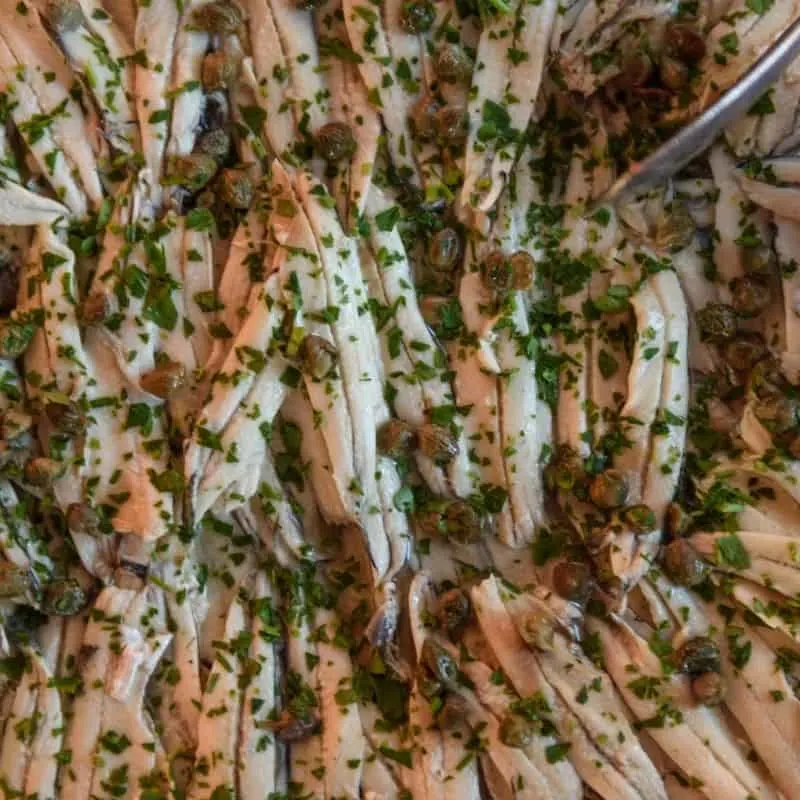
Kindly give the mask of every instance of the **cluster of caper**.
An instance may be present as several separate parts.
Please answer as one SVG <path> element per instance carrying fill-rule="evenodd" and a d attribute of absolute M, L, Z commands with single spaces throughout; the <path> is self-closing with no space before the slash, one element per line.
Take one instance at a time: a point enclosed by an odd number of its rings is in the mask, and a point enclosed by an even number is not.
<path fill-rule="evenodd" d="M 377 435 L 377 443 L 379 451 L 388 456 L 397 459 L 407 457 L 417 451 L 440 466 L 444 466 L 454 459 L 459 453 L 458 441 L 449 428 L 431 423 L 425 423 L 415 428 L 398 419 L 392 419 L 381 427 Z"/>
<path fill-rule="evenodd" d="M 800 398 L 797 387 L 790 384 L 773 358 L 762 335 L 757 332 L 739 329 L 739 317 L 749 317 L 764 310 L 770 301 L 770 292 L 766 280 L 748 275 L 734 281 L 732 305 L 717 303 L 709 304 L 697 313 L 698 326 L 703 339 L 716 345 L 728 369 L 728 380 L 731 390 L 737 386 L 746 386 L 754 414 L 761 423 L 773 436 L 775 444 L 784 448 L 795 458 L 800 458 Z"/>
<path fill-rule="evenodd" d="M 693 68 L 702 60 L 706 53 L 705 38 L 697 26 L 686 20 L 672 22 L 666 26 L 661 51 L 656 53 L 642 46 L 623 55 L 619 73 L 606 87 L 614 100 L 622 98 L 625 104 L 642 111 L 647 117 L 659 114 L 669 106 L 672 96 L 685 90 L 691 82 Z"/>
<path fill-rule="evenodd" d="M 575 450 L 568 446 L 561 446 L 545 469 L 545 483 L 547 488 L 556 494 L 571 493 L 579 499 L 588 502 L 601 511 L 612 513 L 618 522 L 628 530 L 641 534 L 653 531 L 657 524 L 654 512 L 648 506 L 641 504 L 628 505 L 630 494 L 630 478 L 625 472 L 610 467 L 593 475 L 587 474 L 581 459 Z"/>
<path fill-rule="evenodd" d="M 480 542 L 492 535 L 494 528 L 493 517 L 477 508 L 467 500 L 437 498 L 422 505 L 414 514 L 414 523 L 419 536 L 441 537 L 458 544 L 471 544 Z"/>
<path fill-rule="evenodd" d="M 704 705 L 713 706 L 721 703 L 725 695 L 725 683 L 721 674 L 722 664 L 720 649 L 714 641 L 707 637 L 697 637 L 687 641 L 676 655 L 680 670 L 689 676 L 693 695 L 698 702 Z"/>
<path fill-rule="evenodd" d="M 76 580 L 66 577 L 43 580 L 29 567 L 24 567 L 5 561 L 0 563 L 0 598 L 34 608 L 46 615 L 71 616 L 84 610 L 88 602 L 87 594 Z"/>
<path fill-rule="evenodd" d="M 426 290 L 438 293 L 432 297 L 443 297 L 452 293 L 454 287 L 455 275 L 461 261 L 463 249 L 461 236 L 455 227 L 446 226 L 431 235 L 426 245 L 424 270 L 417 276 L 420 284 L 425 286 Z M 435 315 L 426 317 L 430 324 L 435 325 L 439 318 Z"/>
<path fill-rule="evenodd" d="M 254 186 L 248 173 L 242 169 L 224 166 L 231 153 L 230 114 L 228 90 L 237 77 L 240 65 L 236 56 L 224 50 L 214 50 L 204 57 L 201 75 L 205 98 L 203 129 L 191 154 L 176 157 L 172 160 L 169 181 L 180 186 L 191 196 L 196 196 L 197 205 L 207 207 L 220 206 L 234 211 L 245 210 L 251 205 L 254 194 Z M 235 34 L 244 22 L 243 12 L 237 4 L 228 0 L 217 0 L 197 8 L 192 17 L 193 26 L 219 37 Z"/>
<path fill-rule="evenodd" d="M 768 358 L 762 358 L 750 371 L 747 385 L 755 415 L 764 427 L 772 434 L 775 444 L 783 448 L 794 458 L 800 458 L 800 395 L 796 386 L 790 384 L 775 361 Z"/>
<path fill-rule="evenodd" d="M 513 291 L 529 289 L 533 281 L 535 266 L 535 262 L 533 258 L 527 251 L 521 250 L 508 254 L 498 249 L 492 251 L 481 261 L 479 266 L 482 283 L 491 296 L 491 305 L 494 310 L 499 310 L 504 304 Z"/>
<path fill-rule="evenodd" d="M 415 137 L 421 141 L 436 141 L 448 152 L 463 146 L 468 134 L 468 119 L 465 109 L 448 105 L 440 101 L 440 96 L 432 91 L 426 91 L 412 109 L 410 121 Z M 469 82 L 472 74 L 472 61 L 463 48 L 456 43 L 446 41 L 439 45 L 434 54 L 433 63 L 438 81 L 442 83 L 456 84 Z M 406 32 L 416 35 L 422 35 L 430 31 L 435 22 L 436 14 L 433 4 L 427 0 L 407 0 L 403 5 L 401 23 Z"/>
<path fill-rule="evenodd" d="M 460 687 L 460 670 L 456 661 L 446 648 L 431 636 L 424 641 L 417 667 L 417 685 L 421 693 L 429 702 L 440 727 L 445 728 L 463 718 L 458 691 Z"/>

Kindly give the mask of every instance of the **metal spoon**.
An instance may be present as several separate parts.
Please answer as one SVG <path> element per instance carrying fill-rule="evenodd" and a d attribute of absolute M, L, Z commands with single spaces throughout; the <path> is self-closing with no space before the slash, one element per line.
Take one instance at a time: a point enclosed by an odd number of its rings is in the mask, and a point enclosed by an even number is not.
<path fill-rule="evenodd" d="M 748 111 L 755 103 L 779 77 L 782 72 L 800 53 L 800 18 L 793 23 L 738 81 L 696 119 L 677 133 L 643 161 L 635 163 L 612 186 L 607 193 L 593 201 L 592 206 L 614 202 L 624 194 L 645 191 L 673 176 L 711 145 L 724 128 Z"/>

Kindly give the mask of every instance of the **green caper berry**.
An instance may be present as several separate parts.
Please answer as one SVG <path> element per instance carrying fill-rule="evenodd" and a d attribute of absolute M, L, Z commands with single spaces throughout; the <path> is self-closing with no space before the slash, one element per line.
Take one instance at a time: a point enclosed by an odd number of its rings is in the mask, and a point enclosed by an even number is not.
<path fill-rule="evenodd" d="M 629 489 L 629 484 L 627 476 L 618 470 L 609 469 L 594 476 L 589 487 L 591 501 L 599 508 L 606 509 L 615 509 L 624 505 L 628 499 Z"/>
<path fill-rule="evenodd" d="M 663 559 L 664 570 L 671 578 L 682 585 L 691 587 L 696 586 L 704 581 L 708 573 L 707 567 L 690 542 L 683 538 L 673 540 L 664 548 Z"/>
<path fill-rule="evenodd" d="M 683 671 L 693 675 L 711 672 L 720 672 L 722 663 L 720 650 L 717 644 L 711 639 L 707 637 L 696 637 L 685 642 L 678 653 L 678 662 Z"/>
<path fill-rule="evenodd" d="M 192 26 L 206 32 L 219 35 L 235 34 L 245 19 L 241 9 L 235 3 L 218 0 L 197 8 L 192 15 Z"/>
<path fill-rule="evenodd" d="M 710 303 L 696 313 L 696 317 L 702 340 L 719 342 L 733 338 L 737 334 L 738 324 L 736 312 L 732 306 L 719 303 Z"/>
<path fill-rule="evenodd" d="M 434 65 L 439 80 L 446 83 L 460 83 L 468 81 L 472 74 L 473 65 L 471 59 L 459 45 L 454 43 L 445 43 L 436 50 Z"/>
<path fill-rule="evenodd" d="M 322 158 L 330 163 L 334 163 L 348 159 L 355 153 L 357 144 L 349 125 L 343 122 L 330 122 L 318 129 L 314 137 L 315 148 Z"/>

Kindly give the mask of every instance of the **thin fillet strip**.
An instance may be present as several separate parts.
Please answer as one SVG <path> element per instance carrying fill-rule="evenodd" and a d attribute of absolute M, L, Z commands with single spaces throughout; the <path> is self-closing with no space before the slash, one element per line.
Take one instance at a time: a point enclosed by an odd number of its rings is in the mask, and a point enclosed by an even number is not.
<path fill-rule="evenodd" d="M 164 170 L 164 160 L 169 132 L 170 109 L 167 94 L 173 62 L 175 41 L 179 24 L 179 9 L 174 0 L 153 0 L 146 5 L 140 5 L 136 21 L 135 48 L 144 53 L 144 62 L 135 64 L 135 93 L 137 116 L 139 120 L 142 154 L 153 183 L 154 197 L 158 195 L 161 180 Z"/>
<path fill-rule="evenodd" d="M 82 185 L 92 206 L 97 209 L 102 202 L 104 194 L 99 175 L 97 157 L 101 153 L 95 153 L 91 145 L 93 138 L 89 130 L 88 122 L 80 106 L 70 93 L 74 79 L 71 69 L 43 27 L 39 15 L 34 11 L 25 15 L 11 13 L 10 6 L 5 13 L 0 10 L 0 19 L 3 23 L 1 34 L 17 61 L 26 81 L 38 98 L 44 114 L 52 116 L 51 132 L 58 145 L 76 168 Z"/>
<path fill-rule="evenodd" d="M 37 97 L 29 85 L 16 75 L 16 60 L 4 41 L 0 37 L 0 83 L 2 89 L 13 99 L 10 114 L 14 124 L 31 153 L 41 174 L 74 216 L 81 218 L 86 216 L 88 209 L 88 200 L 83 188 L 72 174 L 72 166 L 60 149 L 47 126 L 42 130 L 43 112 Z"/>

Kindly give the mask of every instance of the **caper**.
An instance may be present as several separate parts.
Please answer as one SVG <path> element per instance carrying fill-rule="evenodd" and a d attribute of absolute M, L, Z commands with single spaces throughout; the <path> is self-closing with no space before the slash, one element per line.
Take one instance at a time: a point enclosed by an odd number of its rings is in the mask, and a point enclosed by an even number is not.
<path fill-rule="evenodd" d="M 674 580 L 683 585 L 692 587 L 701 584 L 707 575 L 707 567 L 693 546 L 688 540 L 681 538 L 672 541 L 664 548 L 663 557 L 663 565 L 666 573 Z"/>
<path fill-rule="evenodd" d="M 765 245 L 761 245 L 756 247 L 749 247 L 745 249 L 742 254 L 743 265 L 746 272 L 749 275 L 760 277 L 766 277 L 775 273 L 777 265 L 777 261 L 775 253 L 771 247 Z"/>
<path fill-rule="evenodd" d="M 469 119 L 464 109 L 456 106 L 446 106 L 435 112 L 435 125 L 438 138 L 442 146 L 457 147 L 466 141 L 469 129 Z"/>
<path fill-rule="evenodd" d="M 665 38 L 668 51 L 677 58 L 684 62 L 691 64 L 701 61 L 706 53 L 706 40 L 696 27 L 683 23 L 673 22 L 668 25 L 665 32 Z"/>
<path fill-rule="evenodd" d="M 694 678 L 691 683 L 692 692 L 696 700 L 700 703 L 707 706 L 715 706 L 720 704 L 724 699 L 726 692 L 726 688 L 724 679 L 718 672 L 706 672 Z"/>
<path fill-rule="evenodd" d="M 468 594 L 457 588 L 453 588 L 441 595 L 438 602 L 437 617 L 442 628 L 453 638 L 457 638 L 469 622 L 471 611 L 471 606 Z"/>
<path fill-rule="evenodd" d="M 499 731 L 499 737 L 503 744 L 509 747 L 522 749 L 533 743 L 535 732 L 534 726 L 531 722 L 520 715 L 512 713 L 508 713 L 503 718 L 500 724 Z"/>
<path fill-rule="evenodd" d="M 588 602 L 592 589 L 592 575 L 589 566 L 583 562 L 560 561 L 554 566 L 552 578 L 553 587 L 558 594 L 565 599 L 582 606 Z"/>
<path fill-rule="evenodd" d="M 443 523 L 446 537 L 459 544 L 469 544 L 481 541 L 492 532 L 492 521 L 490 517 L 477 511 L 470 503 L 462 500 L 450 501 L 445 510 Z"/>
<path fill-rule="evenodd" d="M 459 235 L 454 229 L 447 227 L 439 231 L 431 237 L 427 249 L 427 261 L 435 272 L 449 272 L 453 270 L 461 257 L 461 241 Z"/>
<path fill-rule="evenodd" d="M 553 619 L 540 610 L 531 610 L 519 617 L 519 632 L 524 641 L 533 648 L 546 652 L 552 651 L 555 632 Z"/>
<path fill-rule="evenodd" d="M 440 81 L 447 83 L 462 83 L 467 81 L 471 78 L 473 66 L 471 60 L 464 50 L 458 44 L 446 42 L 437 49 L 434 62 L 436 73 Z"/>
<path fill-rule="evenodd" d="M 695 315 L 702 339 L 706 341 L 721 342 L 732 338 L 737 334 L 738 322 L 735 309 L 729 305 L 720 303 L 709 303 Z"/>
<path fill-rule="evenodd" d="M 218 0 L 197 8 L 192 15 L 192 26 L 197 29 L 205 31 L 209 33 L 221 35 L 228 35 L 236 33 L 244 20 L 242 11 L 237 4 L 223 0 Z"/>
<path fill-rule="evenodd" d="M 392 458 L 398 459 L 408 455 L 414 447 L 416 440 L 416 436 L 411 426 L 399 419 L 391 419 L 380 428 L 377 434 L 377 445 L 379 452 Z"/>
<path fill-rule="evenodd" d="M 198 152 L 187 155 L 175 157 L 172 161 L 172 167 L 170 180 L 177 184 L 182 185 L 191 191 L 196 192 L 204 188 L 212 179 L 217 172 L 218 166 L 215 158 L 205 153 Z"/>
<path fill-rule="evenodd" d="M 696 227 L 694 220 L 684 204 L 674 201 L 659 217 L 656 223 L 654 234 L 654 243 L 659 248 L 674 251 L 680 250 L 688 246 L 692 241 L 695 235 Z"/>
<path fill-rule="evenodd" d="M 301 342 L 299 355 L 305 372 L 316 380 L 321 380 L 328 376 L 335 367 L 338 359 L 337 349 L 332 344 L 321 336 L 313 335 L 308 335 Z"/>
<path fill-rule="evenodd" d="M 64 578 L 47 583 L 43 588 L 41 606 L 42 612 L 49 615 L 64 616 L 74 615 L 82 611 L 88 605 L 88 596 L 78 582 L 70 578 Z"/>
<path fill-rule="evenodd" d="M 753 405 L 753 411 L 757 419 L 771 432 L 775 434 L 784 433 L 796 427 L 800 421 L 800 408 L 796 399 L 790 396 L 785 392 L 778 389 L 756 399 Z"/>
<path fill-rule="evenodd" d="M 443 536 L 447 532 L 445 520 L 445 515 L 446 503 L 431 503 L 420 509 L 415 513 L 413 518 L 415 528 L 420 536 L 433 537 Z"/>
<path fill-rule="evenodd" d="M 650 532 L 655 530 L 657 526 L 657 520 L 654 511 L 648 506 L 644 504 L 638 504 L 623 509 L 620 516 L 624 524 L 634 532 L 642 534 Z"/>
<path fill-rule="evenodd" d="M 616 86 L 626 89 L 640 87 L 645 85 L 653 74 L 654 68 L 652 60 L 645 52 L 639 51 L 633 51 L 626 56 L 623 61 L 620 73 L 614 80 Z"/>
<path fill-rule="evenodd" d="M 60 34 L 72 32 L 80 28 L 85 23 L 85 18 L 80 3 L 76 0 L 51 0 L 47 7 L 47 18 L 55 32 Z"/>
<path fill-rule="evenodd" d="M 252 203 L 254 195 L 254 188 L 252 180 L 246 171 L 239 169 L 224 169 L 221 174 L 219 181 L 221 198 L 229 207 L 240 210 L 247 210 Z"/>
<path fill-rule="evenodd" d="M 513 253 L 509 259 L 512 277 L 512 285 L 514 289 L 523 290 L 530 288 L 532 283 L 535 269 L 535 262 L 532 256 L 526 251 L 520 250 Z"/>
<path fill-rule="evenodd" d="M 683 536 L 687 531 L 691 521 L 691 517 L 683 509 L 677 502 L 671 502 L 667 507 L 665 517 L 665 529 L 672 539 Z"/>
<path fill-rule="evenodd" d="M 545 484 L 547 489 L 552 492 L 570 492 L 577 482 L 582 479 L 584 474 L 582 462 L 577 452 L 568 445 L 561 445 L 545 468 L 544 473 Z"/>
<path fill-rule="evenodd" d="M 429 31 L 435 22 L 436 14 L 434 6 L 427 0 L 406 0 L 402 7 L 401 18 L 401 25 L 406 32 L 413 34 L 420 34 Z"/>
<path fill-rule="evenodd" d="M 10 316 L 0 321 L 0 358 L 14 359 L 22 356 L 29 346 L 38 328 L 35 323 L 24 320 L 13 313 Z"/>
<path fill-rule="evenodd" d="M 227 158 L 231 145 L 231 138 L 229 134 L 226 130 L 220 128 L 211 130 L 206 132 L 199 137 L 197 144 L 197 148 L 198 152 L 211 156 L 219 162 L 223 161 Z"/>
<path fill-rule="evenodd" d="M 769 286 L 765 282 L 749 276 L 734 279 L 731 283 L 732 306 L 739 315 L 749 318 L 757 316 L 767 308 L 771 299 L 771 294 Z"/>
<path fill-rule="evenodd" d="M 417 429 L 417 446 L 422 453 L 439 465 L 444 465 L 453 460 L 459 454 L 459 445 L 457 440 L 450 430 L 446 427 L 429 423 L 425 423 Z"/>
<path fill-rule="evenodd" d="M 768 354 L 767 346 L 762 336 L 756 332 L 744 331 L 734 338 L 725 342 L 721 349 L 723 357 L 730 367 L 738 372 L 748 372 Z"/>
<path fill-rule="evenodd" d="M 689 68 L 684 62 L 672 57 L 666 55 L 661 58 L 659 69 L 659 74 L 662 84 L 673 91 L 679 91 L 688 85 L 689 81 Z"/>
<path fill-rule="evenodd" d="M 140 386 L 146 392 L 162 399 L 166 399 L 172 394 L 180 389 L 186 384 L 187 376 L 185 367 L 181 364 L 173 361 L 166 361 L 150 371 L 142 375 L 140 379 Z"/>
<path fill-rule="evenodd" d="M 230 104 L 227 93 L 221 90 L 210 91 L 206 96 L 203 112 L 203 128 L 207 131 L 217 130 L 225 128 L 228 124 L 230 119 Z"/>
<path fill-rule="evenodd" d="M 114 303 L 111 297 L 107 293 L 101 292 L 96 292 L 88 295 L 79 305 L 77 315 L 80 322 L 86 326 L 98 325 L 107 321 L 114 314 Z"/>
<path fill-rule="evenodd" d="M 424 93 L 417 101 L 412 108 L 410 116 L 410 122 L 414 136 L 421 141 L 429 141 L 434 139 L 438 133 L 437 116 L 440 107 L 434 96 L 429 93 Z"/>
<path fill-rule="evenodd" d="M 457 686 L 459 671 L 458 666 L 450 654 L 440 645 L 429 638 L 424 641 L 421 653 L 421 662 L 429 671 L 444 687 L 449 689 Z"/>
<path fill-rule="evenodd" d="M 357 144 L 349 125 L 343 122 L 335 121 L 326 124 L 318 129 L 314 137 L 314 144 L 317 151 L 322 158 L 331 163 L 342 161 L 351 158 L 355 152 Z"/>
<path fill-rule="evenodd" d="M 32 485 L 38 487 L 50 487 L 62 471 L 62 465 L 58 462 L 52 459 L 44 457 L 35 457 L 28 460 L 25 464 L 23 470 L 23 476 L 26 481 Z"/>
<path fill-rule="evenodd" d="M 204 89 L 208 92 L 218 89 L 227 89 L 235 79 L 238 71 L 238 62 L 224 51 L 215 51 L 205 55 L 202 65 L 202 81 Z"/>
<path fill-rule="evenodd" d="M 16 565 L 11 562 L 3 561 L 0 565 L 0 598 L 4 599 L 19 600 L 27 599 L 30 593 L 35 587 L 35 581 L 34 576 L 30 569 Z"/>
<path fill-rule="evenodd" d="M 480 272 L 483 283 L 487 288 L 504 292 L 510 289 L 513 283 L 513 274 L 511 262 L 501 250 L 493 250 L 480 262 Z"/>
<path fill-rule="evenodd" d="M 61 432 L 70 436 L 79 435 L 85 431 L 86 425 L 86 418 L 78 405 L 73 402 L 64 403 L 60 402 L 47 402 L 44 408 L 45 415 L 52 425 Z"/>
<path fill-rule="evenodd" d="M 758 397 L 767 397 L 781 390 L 784 384 L 784 379 L 779 365 L 775 360 L 767 356 L 753 366 L 748 376 L 747 385 L 748 391 Z"/>
<path fill-rule="evenodd" d="M 73 533 L 86 534 L 93 536 L 101 536 L 103 532 L 100 518 L 95 510 L 85 503 L 74 503 L 68 506 L 66 514 L 66 520 L 69 531 Z"/>
<path fill-rule="evenodd" d="M 599 508 L 606 509 L 615 509 L 624 505 L 628 499 L 629 491 L 629 482 L 627 476 L 619 470 L 608 469 L 592 477 L 589 488 L 591 501 Z"/>
<path fill-rule="evenodd" d="M 682 671 L 695 675 L 710 672 L 721 672 L 721 656 L 719 648 L 713 640 L 707 637 L 696 637 L 687 641 L 681 648 L 678 654 L 678 662 Z"/>

